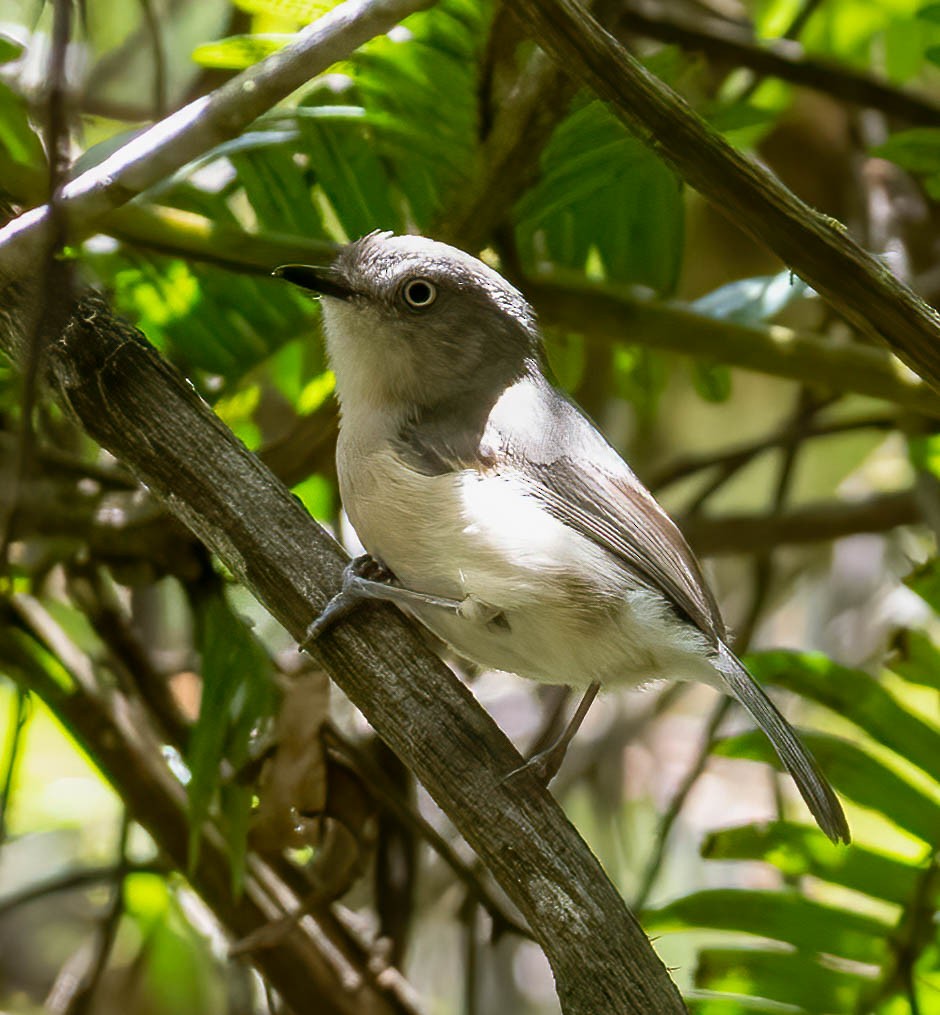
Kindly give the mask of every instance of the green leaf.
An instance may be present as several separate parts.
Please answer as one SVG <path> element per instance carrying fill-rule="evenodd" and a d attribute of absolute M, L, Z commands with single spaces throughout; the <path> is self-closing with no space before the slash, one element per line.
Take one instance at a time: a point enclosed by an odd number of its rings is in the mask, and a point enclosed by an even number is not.
<path fill-rule="evenodd" d="M 929 4 L 917 11 L 916 16 L 918 19 L 927 21 L 933 23 L 940 24 L 940 4 Z"/>
<path fill-rule="evenodd" d="M 267 14 L 286 19 L 294 20 L 299 23 L 306 23 L 317 19 L 337 6 L 340 0 L 232 0 L 233 4 L 241 10 L 254 14 Z"/>
<path fill-rule="evenodd" d="M 24 53 L 24 46 L 15 40 L 5 35 L 0 35 L 0 64 L 11 62 L 18 59 Z"/>
<path fill-rule="evenodd" d="M 697 986 L 752 997 L 763 998 L 797 1006 L 803 1011 L 815 1013 L 853 1012 L 860 993 L 871 985 L 871 979 L 858 973 L 834 969 L 808 959 L 805 955 L 780 951 L 708 948 L 700 951 L 695 979 Z"/>
<path fill-rule="evenodd" d="M 834 737 L 801 731 L 800 738 L 816 757 L 826 775 L 840 792 L 860 805 L 881 813 L 896 825 L 927 843 L 940 841 L 940 805 L 937 800 L 912 785 L 899 775 L 885 767 L 856 745 Z M 716 754 L 760 761 L 783 768 L 766 738 L 759 730 L 723 740 L 716 748 Z"/>
<path fill-rule="evenodd" d="M 940 557 L 930 561 L 918 568 L 905 578 L 905 584 L 922 599 L 936 612 L 940 612 Z"/>
<path fill-rule="evenodd" d="M 848 846 L 834 844 L 815 827 L 798 826 L 785 821 L 719 830 L 707 836 L 701 847 L 701 854 L 704 858 L 719 860 L 757 860 L 772 864 L 790 879 L 807 875 L 899 905 L 907 905 L 923 874 L 921 868 L 907 860 L 900 860 L 855 844 Z"/>
<path fill-rule="evenodd" d="M 293 34 L 263 33 L 239 35 L 200 45 L 194 49 L 191 55 L 193 61 L 203 67 L 240 70 L 250 67 L 283 48 L 297 37 Z"/>
<path fill-rule="evenodd" d="M 35 168 L 45 166 L 45 155 L 41 141 L 30 125 L 27 104 L 23 98 L 6 84 L 0 81 L 0 143 L 13 161 L 27 167 Z"/>
<path fill-rule="evenodd" d="M 732 374 L 730 368 L 721 364 L 716 364 L 695 360 L 689 362 L 694 386 L 699 395 L 706 401 L 716 403 L 724 402 L 730 397 L 732 386 Z"/>
<path fill-rule="evenodd" d="M 889 663 L 890 669 L 909 682 L 940 690 L 940 649 L 925 632 L 914 630 L 906 630 L 899 633 L 892 644 L 894 654 Z"/>
<path fill-rule="evenodd" d="M 660 932 L 704 928 L 758 935 L 790 944 L 802 950 L 831 954 L 861 962 L 880 963 L 887 957 L 886 938 L 892 930 L 892 925 L 870 917 L 810 900 L 796 891 L 758 891 L 738 889 L 711 889 L 688 895 L 664 906 L 642 913 L 642 921 L 647 931 Z"/>
<path fill-rule="evenodd" d="M 274 694 L 271 663 L 264 649 L 230 607 L 221 588 L 212 587 L 195 600 L 196 641 L 201 657 L 202 695 L 198 720 L 192 730 L 187 759 L 192 774 L 188 788 L 190 812 L 190 867 L 198 858 L 199 835 L 212 803 L 221 788 L 221 761 L 226 758 L 236 771 L 248 760 L 250 736 L 255 725 L 271 712 Z M 247 827 L 246 802 L 247 788 L 229 785 L 222 796 L 224 817 L 228 818 L 227 838 L 232 859 L 232 877 L 238 879 L 243 868 Z M 233 880 L 233 890 L 238 891 L 240 880 Z"/>
<path fill-rule="evenodd" d="M 892 161 L 904 168 L 916 173 L 928 173 L 932 174 L 940 172 L 940 128 L 923 127 L 896 132 L 884 143 L 872 149 L 872 154 Z"/>
<path fill-rule="evenodd" d="M 376 228 L 389 229 L 398 232 L 405 230 L 406 224 L 399 207 L 394 206 L 390 192 L 387 167 L 377 153 L 371 132 L 364 120 L 354 121 L 346 120 L 329 123 L 325 120 L 307 119 L 301 121 L 303 146 L 309 154 L 315 182 L 321 188 L 342 226 L 347 237 L 352 239 L 365 234 Z"/>
<path fill-rule="evenodd" d="M 839 666 L 820 653 L 797 653 L 782 651 L 773 651 L 747 656 L 748 668 L 759 682 L 781 687 L 824 705 L 852 722 L 874 739 L 925 771 L 936 781 L 940 782 L 940 731 L 909 712 L 880 684 L 866 673 Z"/>
<path fill-rule="evenodd" d="M 658 157 L 624 127 L 601 102 L 591 101 L 577 109 L 557 127 L 542 155 L 540 180 L 521 199 L 515 209 L 519 245 L 526 262 L 533 266 L 547 259 L 555 266 L 583 270 L 595 250 L 608 280 L 646 285 L 664 295 L 672 291 L 676 283 L 683 247 L 684 211 L 680 182 Z"/>

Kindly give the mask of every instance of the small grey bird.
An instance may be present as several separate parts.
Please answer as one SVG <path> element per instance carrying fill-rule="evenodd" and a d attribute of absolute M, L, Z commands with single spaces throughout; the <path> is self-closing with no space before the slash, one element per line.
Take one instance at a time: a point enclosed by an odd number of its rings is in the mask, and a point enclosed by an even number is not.
<path fill-rule="evenodd" d="M 580 410 L 547 379 L 542 339 L 532 309 L 520 292 L 480 260 L 447 245 L 420 237 L 376 232 L 346 246 L 327 269 L 286 264 L 274 274 L 321 295 L 327 345 L 341 409 L 337 462 L 341 501 L 368 554 L 348 567 L 342 591 L 309 630 L 313 639 L 362 598 L 395 601 L 463 656 L 482 665 L 588 690 L 561 740 L 535 762 L 543 776 L 552 776 L 599 686 L 634 686 L 663 678 L 701 680 L 733 696 L 749 711 L 775 748 L 821 828 L 834 841 L 850 841 L 842 806 L 811 754 L 728 646 L 719 609 L 692 552 L 677 528 L 627 465 Z"/>

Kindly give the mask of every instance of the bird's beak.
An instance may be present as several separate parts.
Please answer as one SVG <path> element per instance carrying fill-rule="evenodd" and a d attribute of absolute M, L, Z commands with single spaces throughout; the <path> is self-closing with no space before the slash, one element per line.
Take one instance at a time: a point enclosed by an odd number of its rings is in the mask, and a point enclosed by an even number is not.
<path fill-rule="evenodd" d="M 344 300 L 349 300 L 356 292 L 338 276 L 331 268 L 315 267 L 298 264 L 287 264 L 275 268 L 271 275 L 281 278 L 298 286 L 326 296 Z"/>

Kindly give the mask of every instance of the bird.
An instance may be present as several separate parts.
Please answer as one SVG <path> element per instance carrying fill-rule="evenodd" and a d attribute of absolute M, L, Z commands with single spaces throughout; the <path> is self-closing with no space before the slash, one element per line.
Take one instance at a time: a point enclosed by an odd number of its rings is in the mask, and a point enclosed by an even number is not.
<path fill-rule="evenodd" d="M 850 842 L 850 831 L 839 800 L 814 757 L 728 645 L 728 633 L 703 571 L 677 526 L 584 412 L 552 382 L 537 317 L 522 293 L 493 268 L 465 251 L 425 237 L 376 231 L 343 246 L 329 266 L 281 265 L 273 274 L 317 295 L 341 413 L 336 458 L 339 490 L 345 512 L 367 553 L 347 565 L 341 589 L 311 626 L 305 644 L 311 643 L 365 599 L 395 602 L 460 655 L 482 666 L 585 691 L 582 700 L 558 742 L 529 763 L 546 782 L 556 773 L 567 748 L 600 688 L 641 686 L 664 679 L 699 681 L 717 688 L 741 703 L 769 739 L 822 831 L 833 841 Z"/>

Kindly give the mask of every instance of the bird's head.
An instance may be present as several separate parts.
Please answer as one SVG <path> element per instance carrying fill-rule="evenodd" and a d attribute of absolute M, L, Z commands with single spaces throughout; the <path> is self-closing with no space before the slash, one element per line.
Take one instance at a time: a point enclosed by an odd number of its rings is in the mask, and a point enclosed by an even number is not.
<path fill-rule="evenodd" d="M 338 395 L 346 410 L 348 403 L 366 401 L 386 408 L 427 408 L 474 390 L 511 382 L 539 352 L 540 341 L 533 311 L 521 293 L 485 263 L 453 247 L 418 236 L 401 236 L 375 232 L 342 248 L 332 265 L 322 268 L 299 265 L 282 265 L 274 274 L 321 296 L 329 357 L 336 374 Z"/>

